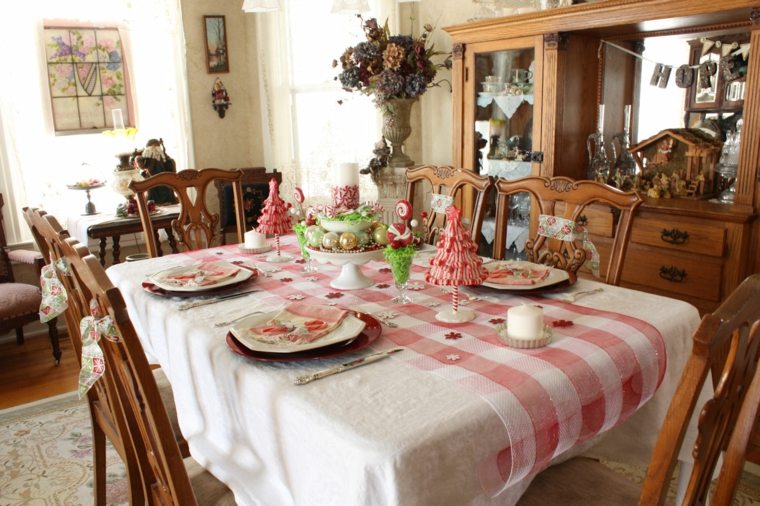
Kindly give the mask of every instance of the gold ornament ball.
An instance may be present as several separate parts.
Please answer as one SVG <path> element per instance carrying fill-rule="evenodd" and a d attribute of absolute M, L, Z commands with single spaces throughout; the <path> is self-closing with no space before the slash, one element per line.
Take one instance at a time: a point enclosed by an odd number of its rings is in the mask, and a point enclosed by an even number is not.
<path fill-rule="evenodd" d="M 375 228 L 372 233 L 372 236 L 375 243 L 382 246 L 387 245 L 389 242 L 387 235 L 387 225 L 382 224 Z"/>
<path fill-rule="evenodd" d="M 358 239 L 355 233 L 351 232 L 345 232 L 340 235 L 339 242 L 342 249 L 347 251 L 352 250 L 356 248 L 358 244 Z"/>
<path fill-rule="evenodd" d="M 377 228 L 381 226 L 384 226 L 384 223 L 380 221 L 375 221 L 371 223 L 370 227 L 370 231 L 374 231 Z"/>
<path fill-rule="evenodd" d="M 322 248 L 329 250 L 336 249 L 339 244 L 339 236 L 334 232 L 326 232 L 322 238 Z"/>

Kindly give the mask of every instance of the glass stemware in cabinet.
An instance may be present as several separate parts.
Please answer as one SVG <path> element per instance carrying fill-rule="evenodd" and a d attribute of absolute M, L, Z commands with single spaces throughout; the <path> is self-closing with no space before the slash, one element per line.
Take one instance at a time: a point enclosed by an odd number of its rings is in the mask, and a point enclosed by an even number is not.
<path fill-rule="evenodd" d="M 587 173 L 587 179 L 605 183 L 609 180 L 610 174 L 611 162 L 607 154 L 603 135 L 604 113 L 604 104 L 598 105 L 597 127 L 596 132 L 589 135 L 586 142 L 587 150 L 589 157 L 589 163 Z"/>
<path fill-rule="evenodd" d="M 743 124 L 743 120 L 739 119 L 736 124 L 737 132 L 729 132 L 722 149 L 720 159 L 716 170 L 726 182 L 726 187 L 719 196 L 719 202 L 729 204 L 735 202 L 736 192 L 736 178 L 738 166 L 739 151 L 741 138 L 741 131 Z"/>
<path fill-rule="evenodd" d="M 624 111 L 624 128 L 623 132 L 617 134 L 612 137 L 612 144 L 614 163 L 614 172 L 612 179 L 616 186 L 621 189 L 627 191 L 632 189 L 635 185 L 635 179 L 638 171 L 638 167 L 635 160 L 629 151 L 631 143 L 630 127 L 631 121 L 631 105 L 626 105 Z M 616 150 L 616 140 L 619 147 Z"/>

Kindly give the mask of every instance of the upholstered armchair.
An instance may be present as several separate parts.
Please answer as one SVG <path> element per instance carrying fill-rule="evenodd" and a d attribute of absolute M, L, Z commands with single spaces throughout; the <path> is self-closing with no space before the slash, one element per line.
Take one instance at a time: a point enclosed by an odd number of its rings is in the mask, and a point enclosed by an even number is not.
<path fill-rule="evenodd" d="M 12 267 L 12 261 L 31 264 L 35 265 L 38 278 L 44 262 L 42 255 L 35 251 L 23 250 L 9 250 L 6 239 L 2 214 L 2 210 L 4 203 L 2 194 L 0 194 L 0 335 L 4 335 L 13 329 L 16 333 L 17 344 L 21 345 L 24 341 L 23 327 L 28 324 L 39 320 L 39 309 L 41 301 L 41 291 L 39 286 L 26 283 L 16 283 Z M 50 340 L 56 365 L 60 362 L 61 354 L 56 326 L 57 320 L 53 319 L 47 322 Z"/>

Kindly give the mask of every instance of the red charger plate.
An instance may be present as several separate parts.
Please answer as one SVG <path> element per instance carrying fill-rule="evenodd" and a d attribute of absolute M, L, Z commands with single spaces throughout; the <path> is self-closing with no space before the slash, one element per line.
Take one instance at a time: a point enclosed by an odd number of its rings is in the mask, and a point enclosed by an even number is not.
<path fill-rule="evenodd" d="M 300 361 L 325 358 L 346 354 L 366 348 L 380 336 L 382 331 L 381 323 L 376 318 L 369 314 L 355 311 L 353 315 L 365 322 L 365 328 L 351 341 L 347 344 L 343 342 L 337 343 L 321 348 L 313 349 L 301 352 L 287 353 L 274 353 L 258 352 L 248 349 L 235 338 L 231 332 L 227 333 L 226 340 L 227 344 L 232 351 L 240 355 L 259 361 L 279 362 Z"/>
<path fill-rule="evenodd" d="M 254 269 L 247 269 L 252 270 L 253 274 L 249 278 L 237 283 L 214 289 L 195 291 L 174 291 L 166 290 L 157 286 L 153 283 L 147 280 L 142 282 L 142 286 L 145 291 L 151 294 L 163 297 L 178 297 L 187 298 L 205 296 L 216 296 L 230 293 L 247 288 L 257 280 L 258 276 L 258 270 Z"/>

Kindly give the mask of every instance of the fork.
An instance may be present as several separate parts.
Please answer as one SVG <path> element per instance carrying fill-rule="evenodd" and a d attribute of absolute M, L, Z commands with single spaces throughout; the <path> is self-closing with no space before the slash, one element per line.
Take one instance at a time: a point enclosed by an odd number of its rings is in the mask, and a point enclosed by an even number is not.
<path fill-rule="evenodd" d="M 221 321 L 214 323 L 214 327 L 223 327 L 239 321 L 252 315 L 266 313 L 270 312 L 275 311 L 280 308 L 271 308 L 273 309 L 260 310 L 246 313 L 240 316 L 225 321 Z"/>

